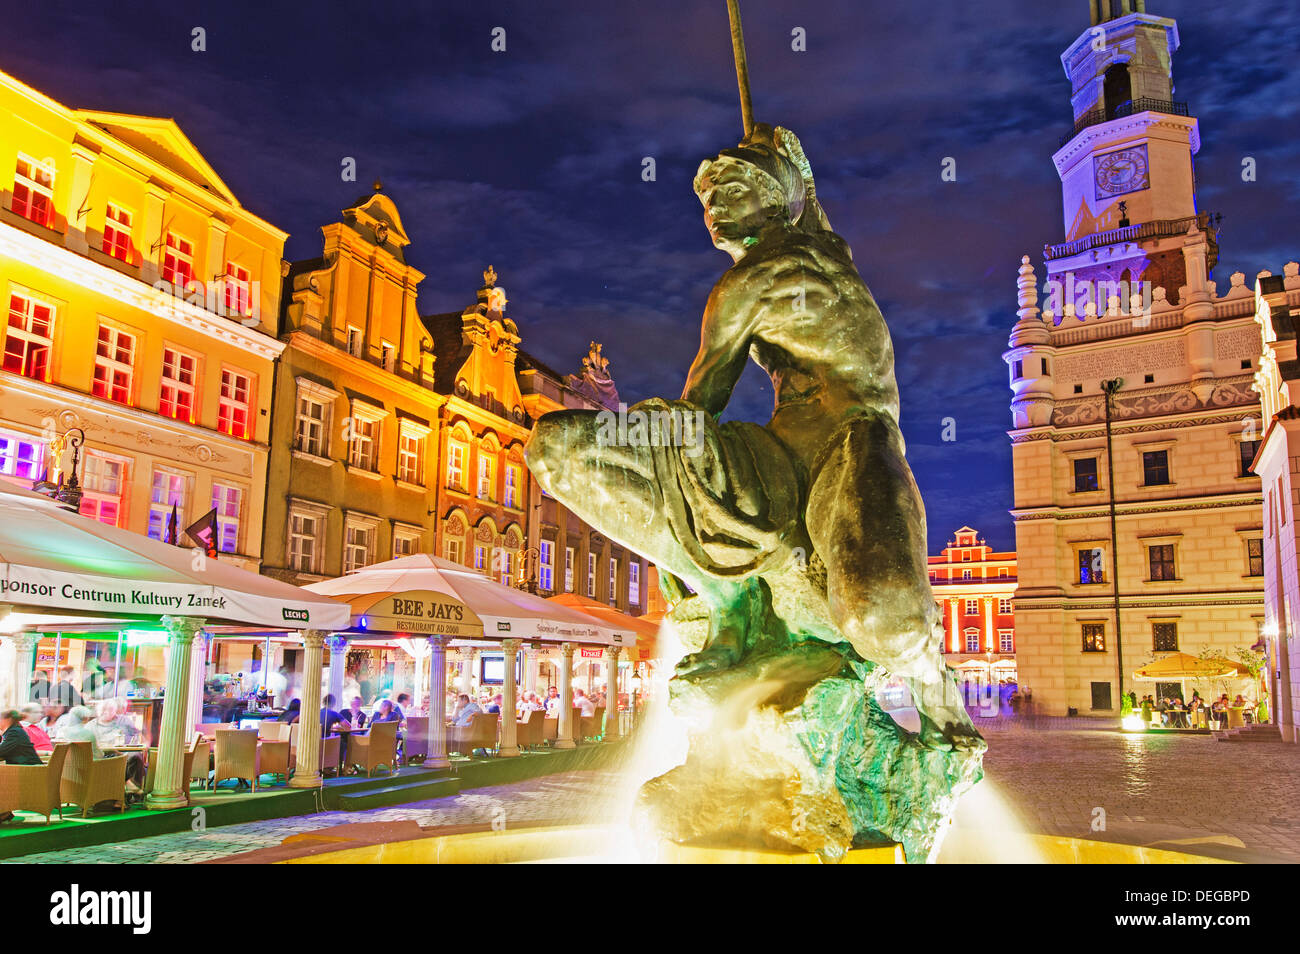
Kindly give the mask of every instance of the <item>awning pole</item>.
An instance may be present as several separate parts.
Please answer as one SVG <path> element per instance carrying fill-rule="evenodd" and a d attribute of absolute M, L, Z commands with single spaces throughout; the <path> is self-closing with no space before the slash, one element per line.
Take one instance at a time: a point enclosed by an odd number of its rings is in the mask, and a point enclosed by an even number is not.
<path fill-rule="evenodd" d="M 264 648 L 264 654 L 262 662 L 262 689 L 266 691 L 269 687 L 269 669 L 271 653 L 271 637 L 269 632 L 265 639 Z"/>
<path fill-rule="evenodd" d="M 121 661 L 122 639 L 122 631 L 119 629 L 117 636 L 115 657 L 116 661 L 115 666 L 114 686 L 112 688 L 113 697 L 116 698 L 120 693 L 120 687 L 122 682 Z"/>
<path fill-rule="evenodd" d="M 55 647 L 51 673 L 53 678 L 52 685 L 58 685 L 59 663 L 61 651 L 62 635 L 60 631 L 56 635 Z"/>

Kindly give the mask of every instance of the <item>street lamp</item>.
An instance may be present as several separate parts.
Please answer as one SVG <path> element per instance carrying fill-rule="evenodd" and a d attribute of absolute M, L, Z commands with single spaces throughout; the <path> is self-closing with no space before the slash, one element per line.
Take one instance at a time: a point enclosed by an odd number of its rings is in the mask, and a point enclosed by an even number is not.
<path fill-rule="evenodd" d="M 537 563 L 540 556 L 539 548 L 530 546 L 521 551 L 520 556 L 521 562 L 519 575 L 514 587 L 534 595 L 538 595 Z"/>
<path fill-rule="evenodd" d="M 83 429 L 72 427 L 63 436 L 53 443 L 52 451 L 55 451 L 60 462 L 58 484 L 46 480 L 33 483 L 33 490 L 55 500 L 66 510 L 75 513 L 79 512 L 83 491 L 78 478 L 78 472 L 80 461 L 80 450 L 86 441 Z M 61 466 L 61 459 L 69 448 L 73 454 L 69 466 L 66 470 Z"/>

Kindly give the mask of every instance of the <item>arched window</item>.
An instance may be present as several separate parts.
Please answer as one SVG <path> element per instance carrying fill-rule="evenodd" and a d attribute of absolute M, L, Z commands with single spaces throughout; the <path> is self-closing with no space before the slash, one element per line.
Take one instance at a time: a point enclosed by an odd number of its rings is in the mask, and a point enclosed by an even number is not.
<path fill-rule="evenodd" d="M 1109 67 L 1105 72 L 1103 82 L 1104 102 L 1107 118 L 1112 119 L 1117 117 L 1121 108 L 1129 105 L 1132 100 L 1132 91 L 1131 80 L 1127 64 L 1118 63 Z"/>

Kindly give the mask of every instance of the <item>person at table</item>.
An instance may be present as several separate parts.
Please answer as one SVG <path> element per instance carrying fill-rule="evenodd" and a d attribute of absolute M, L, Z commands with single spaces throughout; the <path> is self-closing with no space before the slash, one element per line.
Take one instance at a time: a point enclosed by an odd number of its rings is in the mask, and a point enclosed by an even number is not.
<path fill-rule="evenodd" d="M 474 715 L 483 712 L 482 708 L 466 694 L 460 694 L 459 699 L 459 706 L 453 724 L 459 727 L 469 726 Z"/>
<path fill-rule="evenodd" d="M 358 695 L 353 695 L 349 709 L 341 711 L 341 718 L 351 729 L 358 730 L 365 727 L 367 720 L 367 716 L 364 710 L 362 698 Z"/>
<path fill-rule="evenodd" d="M 483 711 L 493 714 L 500 714 L 503 697 L 500 693 L 488 700 L 487 705 L 483 707 Z"/>
<path fill-rule="evenodd" d="M 48 734 L 40 724 L 44 719 L 44 711 L 41 705 L 30 701 L 21 707 L 21 725 L 31 740 L 37 752 L 51 752 L 53 748 L 53 743 Z"/>
<path fill-rule="evenodd" d="M 29 698 L 34 701 L 43 701 L 49 699 L 52 693 L 49 675 L 45 670 L 38 669 L 34 673 L 30 683 Z"/>
<path fill-rule="evenodd" d="M 51 695 L 53 699 L 63 705 L 71 707 L 78 707 L 84 704 L 83 697 L 73 684 L 72 679 L 74 671 L 72 667 L 68 666 L 59 670 L 60 680 L 53 688 Z"/>
<path fill-rule="evenodd" d="M 98 714 L 90 726 L 100 749 L 111 751 L 121 747 L 140 744 L 140 732 L 134 723 L 122 713 L 116 700 L 109 699 L 101 702 L 98 707 Z M 137 791 L 145 776 L 145 763 L 141 753 L 127 753 L 126 776 L 129 791 Z"/>
<path fill-rule="evenodd" d="M 386 698 L 380 701 L 377 711 L 372 716 L 370 720 L 372 724 L 382 722 L 400 722 L 400 717 L 397 710 L 391 700 Z"/>
<path fill-rule="evenodd" d="M 294 723 L 299 721 L 301 701 L 298 697 L 290 700 L 289 705 L 277 719 L 277 721 L 289 723 Z"/>
<path fill-rule="evenodd" d="M 322 732 L 322 738 L 326 738 L 333 733 L 344 720 L 343 715 L 333 708 L 335 701 L 333 694 L 327 694 L 324 698 L 320 715 Z"/>
<path fill-rule="evenodd" d="M 555 686 L 550 686 L 547 698 L 545 702 L 545 706 L 547 717 L 558 717 L 560 702 L 559 689 Z"/>
<path fill-rule="evenodd" d="M 18 710 L 9 709 L 0 711 L 0 762 L 16 765 L 41 765 L 42 763 L 30 737 L 21 724 L 22 715 Z M 15 816 L 11 810 L 0 813 L 0 824 L 10 820 Z"/>
<path fill-rule="evenodd" d="M 580 708 L 582 717 L 589 718 L 594 716 L 596 707 L 594 700 L 581 689 L 575 689 L 573 703 L 575 708 Z"/>
<path fill-rule="evenodd" d="M 87 706 L 74 706 L 65 715 L 67 722 L 61 726 L 57 725 L 52 737 L 55 742 L 90 742 L 93 758 L 103 758 L 103 752 L 97 737 L 90 724 L 95 719 L 95 715 Z"/>

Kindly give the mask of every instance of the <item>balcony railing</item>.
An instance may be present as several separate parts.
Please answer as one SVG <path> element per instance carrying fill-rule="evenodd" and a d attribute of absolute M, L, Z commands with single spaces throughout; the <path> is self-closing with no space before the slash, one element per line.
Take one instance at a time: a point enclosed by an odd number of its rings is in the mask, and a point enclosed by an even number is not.
<path fill-rule="evenodd" d="M 1049 260 L 1068 257 L 1093 248 L 1123 242 L 1131 242 L 1186 234 L 1194 221 L 1199 230 L 1212 232 L 1219 218 L 1210 212 L 1202 212 L 1197 215 L 1170 220 L 1157 220 L 1136 225 L 1132 225 L 1096 233 L 1065 243 L 1044 246 L 1044 259 Z"/>
<path fill-rule="evenodd" d="M 1148 111 L 1164 113 L 1170 115 L 1189 116 L 1187 103 L 1146 98 L 1140 98 L 1119 105 L 1112 111 L 1108 111 L 1104 107 L 1095 109 L 1084 115 L 1077 120 L 1071 132 L 1061 138 L 1059 145 L 1064 146 L 1086 128 L 1116 119 Z"/>

